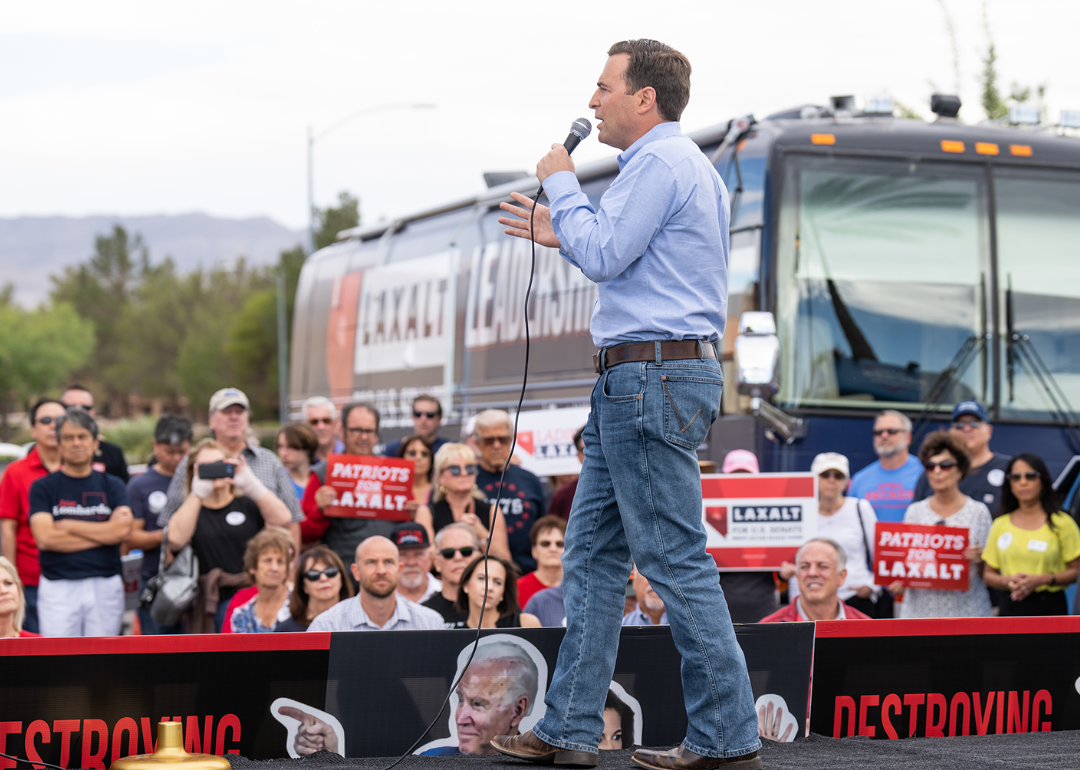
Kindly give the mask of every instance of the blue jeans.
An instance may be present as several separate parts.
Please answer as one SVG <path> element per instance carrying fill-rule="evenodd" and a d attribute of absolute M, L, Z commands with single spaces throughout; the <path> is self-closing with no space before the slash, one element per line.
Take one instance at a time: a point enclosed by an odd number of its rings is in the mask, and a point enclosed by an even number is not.
<path fill-rule="evenodd" d="M 699 467 L 695 451 L 716 418 L 722 393 L 722 374 L 715 359 L 700 359 L 622 363 L 602 373 L 591 395 L 591 412 L 583 435 L 585 458 L 568 523 L 563 581 L 567 628 L 546 700 L 547 711 L 532 731 L 544 742 L 569 750 L 596 751 L 604 727 L 603 708 L 615 665 L 624 605 L 624 590 L 633 560 L 663 601 L 682 662 L 681 674 L 689 728 L 683 746 L 698 755 L 733 758 L 760 749 L 753 696 L 744 658 L 737 643 L 713 558 L 706 552 Z"/>

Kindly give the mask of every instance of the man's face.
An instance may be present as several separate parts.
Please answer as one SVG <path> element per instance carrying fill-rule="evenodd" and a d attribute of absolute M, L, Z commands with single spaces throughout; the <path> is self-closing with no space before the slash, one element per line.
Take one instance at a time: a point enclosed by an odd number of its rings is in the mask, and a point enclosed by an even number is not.
<path fill-rule="evenodd" d="M 512 433 L 506 425 L 497 425 L 492 427 L 476 429 L 476 442 L 479 446 L 481 458 L 481 465 L 491 473 L 502 469 L 508 459 L 511 446 Z"/>
<path fill-rule="evenodd" d="M 565 541 L 564 534 L 557 528 L 547 528 L 538 533 L 536 544 L 532 548 L 532 556 L 537 562 L 537 567 L 557 567 L 561 565 L 561 560 L 565 547 Z"/>
<path fill-rule="evenodd" d="M 900 418 L 894 415 L 883 415 L 876 419 L 874 425 L 873 445 L 875 453 L 882 458 L 889 458 L 906 451 L 910 443 L 911 437 L 911 432 L 906 430 Z"/>
<path fill-rule="evenodd" d="M 440 545 L 434 557 L 435 565 L 443 582 L 453 586 L 460 585 L 462 573 L 475 556 L 477 549 L 475 541 L 470 535 L 457 527 L 446 531 L 440 540 Z M 449 559 L 442 555 L 442 550 L 453 550 L 453 554 Z M 461 553 L 462 548 L 471 549 L 467 556 Z"/>
<path fill-rule="evenodd" d="M 93 396 L 90 392 L 78 389 L 74 389 L 63 392 L 61 400 L 66 407 L 78 406 L 84 409 L 92 416 L 96 418 L 96 414 Z"/>
<path fill-rule="evenodd" d="M 376 598 L 384 598 L 393 594 L 396 589 L 399 577 L 399 564 L 398 549 L 391 542 L 374 538 L 373 541 L 362 543 L 356 554 L 356 560 L 352 566 L 353 574 L 360 586 L 362 591 Z"/>
<path fill-rule="evenodd" d="M 627 93 L 624 76 L 630 60 L 629 54 L 619 54 L 609 57 L 597 83 L 597 88 L 589 103 L 589 107 L 594 110 L 594 117 L 598 122 L 598 138 L 600 142 L 621 150 L 627 149 L 638 137 L 637 111 L 638 101 L 635 95 Z"/>
<path fill-rule="evenodd" d="M 64 464 L 74 467 L 86 466 L 92 462 L 94 454 L 98 446 L 98 440 L 91 435 L 90 431 L 67 421 L 62 426 L 59 437 L 61 459 Z"/>
<path fill-rule="evenodd" d="M 490 745 L 491 739 L 500 735 L 513 735 L 528 710 L 529 700 L 528 696 L 511 697 L 514 687 L 513 677 L 508 671 L 505 662 L 497 660 L 489 660 L 471 665 L 458 686 L 458 704 L 455 715 L 459 741 L 459 749 L 463 754 L 494 753 Z"/>
<path fill-rule="evenodd" d="M 372 455 L 374 448 L 378 441 L 377 423 L 374 415 L 366 409 L 359 407 L 350 411 L 348 415 L 348 423 L 345 427 L 345 437 L 346 453 L 357 455 Z"/>
<path fill-rule="evenodd" d="M 642 612 L 659 612 L 664 610 L 664 602 L 652 588 L 647 579 L 641 572 L 635 569 L 633 575 L 632 583 L 639 606 Z"/>
<path fill-rule="evenodd" d="M 209 426 L 217 438 L 230 443 L 243 442 L 246 438 L 249 425 L 249 418 L 248 411 L 241 404 L 233 404 L 223 409 L 213 411 L 208 419 Z"/>
<path fill-rule="evenodd" d="M 427 547 L 420 548 L 399 548 L 400 572 L 400 584 L 408 589 L 416 589 L 427 583 L 427 578 L 432 566 L 431 548 Z"/>
<path fill-rule="evenodd" d="M 825 543 L 813 542 L 805 547 L 797 567 L 797 576 L 801 593 L 812 603 L 825 603 L 836 600 L 838 590 L 846 578 L 847 571 L 837 569 L 837 558 L 834 549 Z"/>
<path fill-rule="evenodd" d="M 442 418 L 439 403 L 426 400 L 419 400 L 414 404 L 412 416 L 415 433 L 429 440 L 434 439 L 442 423 Z"/>
<path fill-rule="evenodd" d="M 47 403 L 38 408 L 35 417 L 35 423 L 31 428 L 31 434 L 35 442 L 50 450 L 56 449 L 58 445 L 56 430 L 56 420 L 65 414 L 65 409 L 62 405 L 54 403 Z"/>
<path fill-rule="evenodd" d="M 278 588 L 286 581 L 288 573 L 287 557 L 275 548 L 266 550 L 259 555 L 254 576 L 255 584 L 261 589 L 273 590 Z"/>
<path fill-rule="evenodd" d="M 331 414 L 331 409 L 329 405 L 324 404 L 309 407 L 306 411 L 308 424 L 316 434 L 320 450 L 329 451 L 333 449 L 337 431 L 337 420 Z"/>
<path fill-rule="evenodd" d="M 157 461 L 155 466 L 159 473 L 168 476 L 172 476 L 180 462 L 190 451 L 191 445 L 189 441 L 174 445 L 153 440 L 153 453 Z"/>
<path fill-rule="evenodd" d="M 991 439 L 992 433 L 992 426 L 988 423 L 983 421 L 974 415 L 961 415 L 951 424 L 951 429 L 956 435 L 960 435 L 964 439 L 969 455 L 976 457 L 986 450 Z"/>

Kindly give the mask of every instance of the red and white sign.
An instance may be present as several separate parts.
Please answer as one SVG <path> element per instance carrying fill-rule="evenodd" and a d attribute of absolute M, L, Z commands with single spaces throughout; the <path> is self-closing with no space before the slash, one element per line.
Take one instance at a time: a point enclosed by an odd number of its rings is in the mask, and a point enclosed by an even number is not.
<path fill-rule="evenodd" d="M 372 456 L 360 456 L 330 454 L 327 459 L 327 472 L 326 483 L 336 491 L 337 496 L 334 502 L 325 509 L 325 515 L 334 517 L 369 518 L 397 521 L 409 521 L 412 517 L 411 512 L 405 509 L 406 503 L 412 501 L 414 462 L 410 460 Z"/>
<path fill-rule="evenodd" d="M 776 571 L 784 561 L 793 561 L 798 548 L 817 533 L 817 477 L 810 473 L 766 473 L 762 474 L 723 474 L 702 476 L 703 506 L 703 519 L 708 538 L 707 548 L 721 571 Z"/>
<path fill-rule="evenodd" d="M 875 584 L 888 586 L 894 582 L 902 582 L 906 587 L 924 589 L 965 590 L 969 589 L 969 563 L 965 555 L 969 542 L 969 530 L 965 528 L 877 522 L 875 530 L 874 569 Z"/>

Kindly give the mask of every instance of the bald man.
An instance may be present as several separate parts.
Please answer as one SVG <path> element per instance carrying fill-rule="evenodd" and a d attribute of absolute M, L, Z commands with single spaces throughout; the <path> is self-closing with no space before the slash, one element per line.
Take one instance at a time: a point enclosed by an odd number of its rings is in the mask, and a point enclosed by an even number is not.
<path fill-rule="evenodd" d="M 444 628 L 443 617 L 436 612 L 406 599 L 396 592 L 400 569 L 398 547 L 384 536 L 373 536 L 364 540 L 357 546 L 351 570 L 360 587 L 358 596 L 343 601 L 315 618 L 307 630 L 320 632 L 343 631 L 435 630 Z"/>

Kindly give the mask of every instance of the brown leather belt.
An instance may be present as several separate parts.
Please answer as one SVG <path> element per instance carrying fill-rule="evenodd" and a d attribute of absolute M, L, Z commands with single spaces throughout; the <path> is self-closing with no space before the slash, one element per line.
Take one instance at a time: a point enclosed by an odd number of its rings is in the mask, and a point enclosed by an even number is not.
<path fill-rule="evenodd" d="M 604 370 L 619 364 L 629 362 L 656 361 L 656 343 L 650 342 L 625 344 L 606 348 L 593 355 L 594 369 L 597 374 L 602 374 Z M 714 343 L 695 340 L 684 340 L 680 341 L 660 341 L 660 361 L 674 360 L 701 359 L 704 347 L 704 358 L 716 359 Z"/>

